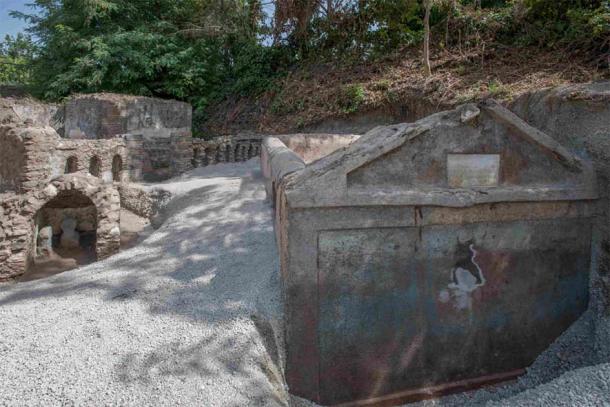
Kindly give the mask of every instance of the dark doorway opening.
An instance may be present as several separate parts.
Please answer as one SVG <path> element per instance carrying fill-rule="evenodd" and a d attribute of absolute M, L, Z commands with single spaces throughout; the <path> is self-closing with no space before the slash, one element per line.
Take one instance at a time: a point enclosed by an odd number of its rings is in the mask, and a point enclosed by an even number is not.
<path fill-rule="evenodd" d="M 63 272 L 96 261 L 97 227 L 97 209 L 91 200 L 81 192 L 73 190 L 60 191 L 60 193 L 38 210 L 35 216 L 35 230 L 32 255 L 33 259 L 27 271 L 19 280 L 26 281 L 45 277 Z"/>

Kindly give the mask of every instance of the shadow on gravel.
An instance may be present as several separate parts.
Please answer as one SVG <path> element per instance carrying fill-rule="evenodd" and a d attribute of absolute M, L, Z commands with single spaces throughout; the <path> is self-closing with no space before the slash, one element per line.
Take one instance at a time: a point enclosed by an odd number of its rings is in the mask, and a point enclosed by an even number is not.
<path fill-rule="evenodd" d="M 288 405 L 288 399 L 283 387 L 283 380 L 280 372 L 272 361 L 266 357 L 255 361 L 243 357 L 256 352 L 256 343 L 252 336 L 245 335 L 228 337 L 217 333 L 205 338 L 193 345 L 185 346 L 178 342 L 169 343 L 145 355 L 133 353 L 124 356 L 117 368 L 117 373 L 121 381 L 126 383 L 141 382 L 152 382 L 154 376 L 178 378 L 197 377 L 203 382 L 202 391 L 212 390 L 219 374 L 228 374 L 233 382 L 247 382 L 246 386 L 234 389 L 242 398 L 249 400 L 252 405 L 269 405 L 271 400 L 281 406 Z M 257 378 L 253 378 L 255 369 L 263 372 Z M 241 406 L 241 403 L 230 403 L 225 405 Z M 233 352 L 226 352 L 227 349 L 233 349 Z"/>
<path fill-rule="evenodd" d="M 68 297 L 76 294 L 99 297 L 110 303 L 145 304 L 152 315 L 173 315 L 208 328 L 210 333 L 194 340 L 188 336 L 187 346 L 179 342 L 169 342 L 149 353 L 129 353 L 121 356 L 116 368 L 117 374 L 122 382 L 149 382 L 151 375 L 178 377 L 195 376 L 206 378 L 227 375 L 243 384 L 235 389 L 255 404 L 267 404 L 271 393 L 274 404 L 287 405 L 280 365 L 279 348 L 268 319 L 278 319 L 280 295 L 277 282 L 278 264 L 270 208 L 264 200 L 264 191 L 258 171 L 244 177 L 244 167 L 226 168 L 198 177 L 197 172 L 180 178 L 177 183 L 209 179 L 210 183 L 177 195 L 165 208 L 165 222 L 140 245 L 106 260 L 41 281 L 0 288 L 0 306 L 34 299 Z M 236 320 L 244 331 L 229 332 Z M 262 311 L 257 307 L 261 301 L 264 305 Z M 221 183 L 215 177 L 224 177 Z"/>

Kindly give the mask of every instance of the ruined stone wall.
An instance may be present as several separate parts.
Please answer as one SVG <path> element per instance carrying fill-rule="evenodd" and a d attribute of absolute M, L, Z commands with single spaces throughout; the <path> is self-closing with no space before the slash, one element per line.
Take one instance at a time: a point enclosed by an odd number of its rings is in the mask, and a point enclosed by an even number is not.
<path fill-rule="evenodd" d="M 32 237 L 33 219 L 23 212 L 22 206 L 24 202 L 24 197 L 11 193 L 0 194 L 0 281 L 23 274 L 27 268 L 28 262 L 31 256 L 31 245 Z"/>
<path fill-rule="evenodd" d="M 11 127 L 5 126 L 0 126 L 0 192 L 13 191 L 17 191 L 20 187 L 24 169 L 25 162 L 25 150 L 22 139 L 15 134 Z"/>
<path fill-rule="evenodd" d="M 190 145 L 191 135 L 192 110 L 190 104 L 172 100 L 112 94 L 94 94 L 75 97 L 65 104 L 65 136 L 70 139 L 111 139 L 121 137 L 126 140 L 130 161 L 127 169 L 132 180 L 158 181 L 178 175 L 190 169 L 193 151 Z"/>
<path fill-rule="evenodd" d="M 192 160 L 193 156 L 192 139 L 190 131 L 178 131 L 171 134 L 170 141 L 170 152 L 169 156 L 171 157 L 170 166 L 170 176 L 173 177 L 181 174 L 193 168 Z"/>
<path fill-rule="evenodd" d="M 247 136 L 240 136 L 216 138 L 208 141 L 199 139 L 193 139 L 192 145 L 193 153 L 193 161 L 192 163 L 194 167 L 203 167 L 219 163 L 247 161 L 251 158 L 259 156 L 261 149 L 262 136 L 253 135 Z"/>
<path fill-rule="evenodd" d="M 113 182 L 112 164 L 115 156 L 121 157 L 122 167 L 120 174 L 122 180 L 128 179 L 129 173 L 128 168 L 139 163 L 132 163 L 124 139 L 96 140 L 68 140 L 60 138 L 51 127 L 26 127 L 17 125 L 0 127 L 0 178 L 3 191 L 11 190 L 20 193 L 25 193 L 36 190 L 47 185 L 54 178 L 69 172 L 83 172 L 88 173 L 92 170 L 91 165 L 93 160 L 97 162 L 98 172 L 94 175 L 107 182 Z"/>
<path fill-rule="evenodd" d="M 174 131 L 185 130 L 190 131 L 192 123 L 192 109 L 189 104 L 173 100 L 112 94 L 92 94 L 77 96 L 69 100 L 65 106 L 65 137 L 73 139 L 94 139 L 111 138 L 123 134 L 140 134 L 147 138 L 158 137 L 169 138 Z"/>
<path fill-rule="evenodd" d="M 6 123 L 10 122 L 17 123 L 22 123 L 44 127 L 48 126 L 53 128 L 59 132 L 63 131 L 63 110 L 60 106 L 53 104 L 43 103 L 30 98 L 0 98 L 0 123 Z"/>
<path fill-rule="evenodd" d="M 60 138 L 52 127 L 16 127 L 14 130 L 15 134 L 22 139 L 25 151 L 23 172 L 20 185 L 17 191 L 22 193 L 26 193 L 37 189 L 46 185 L 50 180 L 53 175 L 52 157 L 54 156 Z"/>
<path fill-rule="evenodd" d="M 52 177 L 66 173 L 66 165 L 68 160 L 72 158 L 76 160 L 78 172 L 91 173 L 106 182 L 121 181 L 127 180 L 129 173 L 128 169 L 131 165 L 130 158 L 124 140 L 119 138 L 104 140 L 72 140 L 60 139 L 56 147 L 55 152 L 52 158 Z M 120 179 L 117 180 L 113 179 L 113 161 L 116 156 L 119 156 L 121 161 Z M 90 171 L 91 169 L 92 160 L 99 162 L 99 174 L 94 174 Z"/>
<path fill-rule="evenodd" d="M 171 198 L 171 193 L 167 191 L 158 189 L 147 190 L 137 184 L 123 183 L 118 185 L 119 194 L 120 194 L 121 207 L 126 209 L 142 217 L 149 219 L 153 219 L 158 212 L 167 204 Z"/>
<path fill-rule="evenodd" d="M 55 179 L 43 188 L 37 190 L 27 194 L 7 194 L 1 195 L 0 208 L 0 281 L 16 277 L 24 273 L 32 259 L 35 246 L 36 232 L 35 223 L 41 209 L 46 216 L 58 210 L 45 208 L 45 204 L 57 197 L 76 193 L 89 199 L 95 208 L 97 229 L 96 236 L 96 254 L 98 261 L 120 251 L 120 199 L 118 191 L 112 184 L 108 184 L 97 178 L 78 173 L 65 175 Z M 69 208 L 69 202 L 66 202 L 67 208 L 61 208 L 62 211 L 71 210 L 78 212 L 81 222 L 79 227 L 86 228 L 85 222 L 92 220 L 85 215 L 92 209 Z"/>

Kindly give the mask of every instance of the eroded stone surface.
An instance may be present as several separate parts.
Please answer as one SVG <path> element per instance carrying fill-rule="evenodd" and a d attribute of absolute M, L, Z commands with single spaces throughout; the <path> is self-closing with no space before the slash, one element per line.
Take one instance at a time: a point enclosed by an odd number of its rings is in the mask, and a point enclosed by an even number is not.
<path fill-rule="evenodd" d="M 166 178 L 178 175 L 191 168 L 193 147 L 190 130 L 191 108 L 186 103 L 117 95 L 92 95 L 73 98 L 64 106 L 52 106 L 9 99 L 0 99 L 0 245 L 0 279 L 12 278 L 24 273 L 36 255 L 48 254 L 55 239 L 63 249 L 76 249 L 83 245 L 94 245 L 95 256 L 100 259 L 116 253 L 120 246 L 120 185 L 149 177 Z M 130 193 L 126 187 L 124 201 L 148 216 L 158 212 L 157 201 L 149 192 Z"/>
<path fill-rule="evenodd" d="M 379 402 L 421 395 L 432 385 L 448 391 L 467 379 L 473 385 L 491 379 L 506 379 L 522 371 L 587 309 L 591 243 L 599 193 L 595 173 L 585 151 L 573 151 L 491 100 L 432 115 L 417 122 L 375 128 L 353 143 L 305 166 L 295 165 L 283 142 L 264 141 L 263 174 L 272 180 L 276 231 L 286 307 L 286 378 L 291 392 L 326 405 L 367 399 Z M 466 157 L 472 154 L 493 157 L 492 164 L 456 175 L 460 182 L 452 179 L 448 156 Z"/>

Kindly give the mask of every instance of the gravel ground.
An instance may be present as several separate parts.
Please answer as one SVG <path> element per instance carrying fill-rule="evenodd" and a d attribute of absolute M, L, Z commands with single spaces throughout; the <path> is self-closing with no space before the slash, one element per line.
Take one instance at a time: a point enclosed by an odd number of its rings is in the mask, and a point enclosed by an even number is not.
<path fill-rule="evenodd" d="M 221 165 L 197 170 L 159 186 L 172 192 L 175 197 L 165 212 L 170 215 L 164 224 L 138 246 L 103 261 L 42 280 L 0 287 L 0 405 L 17 406 L 101 405 L 212 406 L 286 405 L 288 400 L 280 370 L 278 342 L 271 333 L 271 324 L 278 322 L 280 306 L 277 257 L 269 208 L 266 204 L 257 159 L 243 164 Z"/>
<path fill-rule="evenodd" d="M 0 287 L 0 406 L 121 405 L 275 406 L 279 405 L 310 406 L 314 404 L 287 395 L 281 372 L 281 339 L 274 336 L 272 327 L 279 331 L 281 312 L 277 257 L 269 208 L 265 201 L 257 159 L 241 164 L 222 164 L 194 171 L 164 183 L 152 185 L 172 192 L 174 198 L 165 209 L 166 222 L 139 245 L 104 261 L 42 280 Z M 589 311 L 537 360 L 519 380 L 508 384 L 417 403 L 416 406 L 610 406 L 610 360 L 602 360 L 593 345 L 610 339 L 598 335 L 609 330 L 596 330 L 593 314 Z"/>

